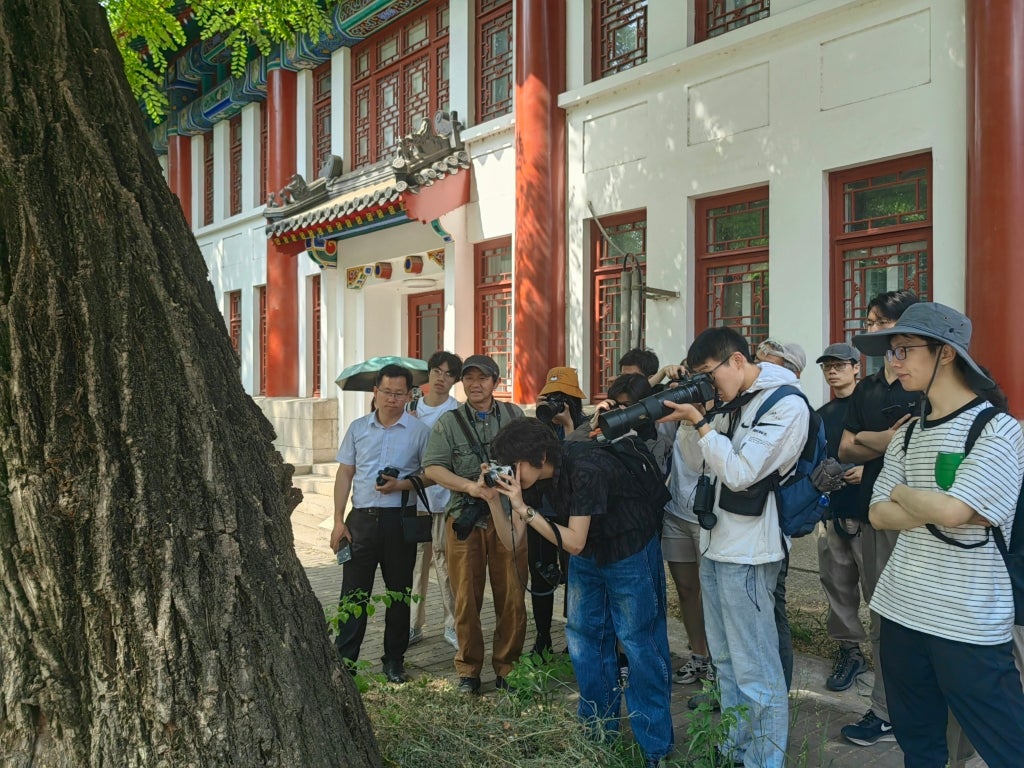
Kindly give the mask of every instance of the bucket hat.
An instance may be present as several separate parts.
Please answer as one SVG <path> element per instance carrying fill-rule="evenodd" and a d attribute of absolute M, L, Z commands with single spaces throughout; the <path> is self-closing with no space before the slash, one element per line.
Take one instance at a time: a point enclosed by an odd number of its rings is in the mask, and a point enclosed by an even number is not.
<path fill-rule="evenodd" d="M 582 399 L 586 397 L 579 385 L 577 371 L 569 367 L 555 367 L 548 371 L 545 385 L 539 394 L 546 395 L 555 392 L 559 392 Z"/>
<path fill-rule="evenodd" d="M 931 302 L 919 302 L 907 308 L 895 325 L 884 330 L 855 336 L 852 342 L 860 351 L 869 356 L 882 356 L 890 347 L 890 339 L 897 335 L 912 335 L 937 340 L 952 347 L 968 366 L 971 383 L 982 390 L 995 387 L 994 381 L 982 371 L 980 367 L 971 357 L 968 350 L 972 332 L 971 320 L 956 310 L 942 304 Z"/>

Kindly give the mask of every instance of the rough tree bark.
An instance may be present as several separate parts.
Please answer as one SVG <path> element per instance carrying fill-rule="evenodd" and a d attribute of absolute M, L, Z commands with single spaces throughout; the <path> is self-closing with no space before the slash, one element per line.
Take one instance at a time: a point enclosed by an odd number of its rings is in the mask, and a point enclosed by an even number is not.
<path fill-rule="evenodd" d="M 0 764 L 7 766 L 379 766 L 377 747 L 358 694 L 328 641 L 322 612 L 294 553 L 290 523 L 290 473 L 271 446 L 271 428 L 240 386 L 237 366 L 200 252 L 162 176 L 98 3 L 90 0 L 3 0 L 0 4 L 0 477 L 9 493 L 0 495 Z"/>

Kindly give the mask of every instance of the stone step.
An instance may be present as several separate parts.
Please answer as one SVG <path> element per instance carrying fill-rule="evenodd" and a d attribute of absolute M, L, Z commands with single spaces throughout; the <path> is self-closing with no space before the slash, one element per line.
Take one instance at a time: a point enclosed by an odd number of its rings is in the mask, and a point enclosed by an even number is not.
<path fill-rule="evenodd" d="M 339 464 L 338 462 L 325 462 L 313 464 L 309 471 L 310 474 L 328 476 L 333 480 L 337 472 Z"/>
<path fill-rule="evenodd" d="M 332 498 L 334 491 L 334 478 L 319 474 L 305 474 L 292 477 L 292 485 L 302 491 L 304 495 L 318 495 Z"/>

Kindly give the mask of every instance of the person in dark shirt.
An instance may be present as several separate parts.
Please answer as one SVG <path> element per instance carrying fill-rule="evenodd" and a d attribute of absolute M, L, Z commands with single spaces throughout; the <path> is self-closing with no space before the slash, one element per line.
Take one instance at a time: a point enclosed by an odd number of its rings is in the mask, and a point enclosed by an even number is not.
<path fill-rule="evenodd" d="M 868 602 L 896 543 L 896 531 L 877 531 L 868 522 L 868 511 L 875 481 L 881 471 L 884 453 L 896 430 L 910 419 L 919 397 L 918 393 L 907 393 L 887 362 L 878 372 L 860 380 L 849 400 L 844 428 L 838 452 L 840 461 L 864 465 L 852 519 L 859 521 L 863 569 L 863 599 Z M 883 678 L 879 661 L 879 616 L 872 611 L 869 635 L 871 640 L 875 669 L 870 708 L 858 723 L 844 726 L 840 732 L 849 742 L 863 746 L 895 739 L 889 720 Z M 869 303 L 865 326 L 867 332 L 876 332 L 893 326 L 908 307 L 918 302 L 918 297 L 911 290 L 885 292 L 874 297 Z"/>
<path fill-rule="evenodd" d="M 823 521 L 818 530 L 818 552 L 819 574 L 829 605 L 827 629 L 830 638 L 839 645 L 832 672 L 826 681 L 826 688 L 835 691 L 847 690 L 867 667 L 860 645 L 868 639 L 859 615 L 863 577 L 860 525 L 855 515 L 863 466 L 855 465 L 845 472 L 843 478 L 846 485 L 830 494 L 829 510 L 831 519 Z M 826 432 L 828 456 L 837 459 L 851 395 L 855 389 L 860 368 L 860 355 L 851 345 L 844 343 L 828 345 L 817 361 L 834 395 L 833 399 L 818 409 Z"/>
<path fill-rule="evenodd" d="M 674 741 L 670 705 L 672 671 L 667 634 L 665 569 L 661 557 L 660 538 L 664 498 L 654 502 L 614 452 L 587 441 L 561 443 L 548 427 L 534 418 L 515 419 L 500 430 L 491 445 L 493 459 L 514 468 L 514 474 L 499 476 L 497 490 L 510 500 L 510 514 L 495 500 L 490 502 L 492 520 L 503 545 L 512 549 L 524 546 L 528 527 L 569 552 L 567 641 L 580 692 L 578 716 L 599 738 L 603 731 L 617 731 L 623 689 L 618 685 L 617 637 L 632 667 L 625 693 L 632 731 L 649 765 L 654 766 L 672 750 Z M 540 491 L 551 500 L 561 523 L 538 514 L 530 502 Z"/>

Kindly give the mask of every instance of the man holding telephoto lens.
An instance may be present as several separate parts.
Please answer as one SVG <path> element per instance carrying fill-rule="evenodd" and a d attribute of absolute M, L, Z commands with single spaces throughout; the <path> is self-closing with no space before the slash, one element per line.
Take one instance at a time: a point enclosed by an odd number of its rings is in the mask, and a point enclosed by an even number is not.
<path fill-rule="evenodd" d="M 716 327 L 701 332 L 687 352 L 687 368 L 695 374 L 708 374 L 723 405 L 707 416 L 701 404 L 665 401 L 666 419 L 684 422 L 678 437 L 687 465 L 713 482 L 711 512 L 697 515 L 702 523 L 700 575 L 708 646 L 716 664 L 723 709 L 746 706 L 746 714 L 731 727 L 725 741 L 719 745 L 722 764 L 780 768 L 784 763 L 788 732 L 788 700 L 774 616 L 773 592 L 789 543 L 781 532 L 775 494 L 771 490 L 773 478 L 785 477 L 795 465 L 807 437 L 809 410 L 803 398 L 796 394 L 780 398 L 755 425 L 751 424 L 758 407 L 777 387 L 797 384 L 794 373 L 771 363 L 752 364 L 747 341 L 734 328 Z"/>

